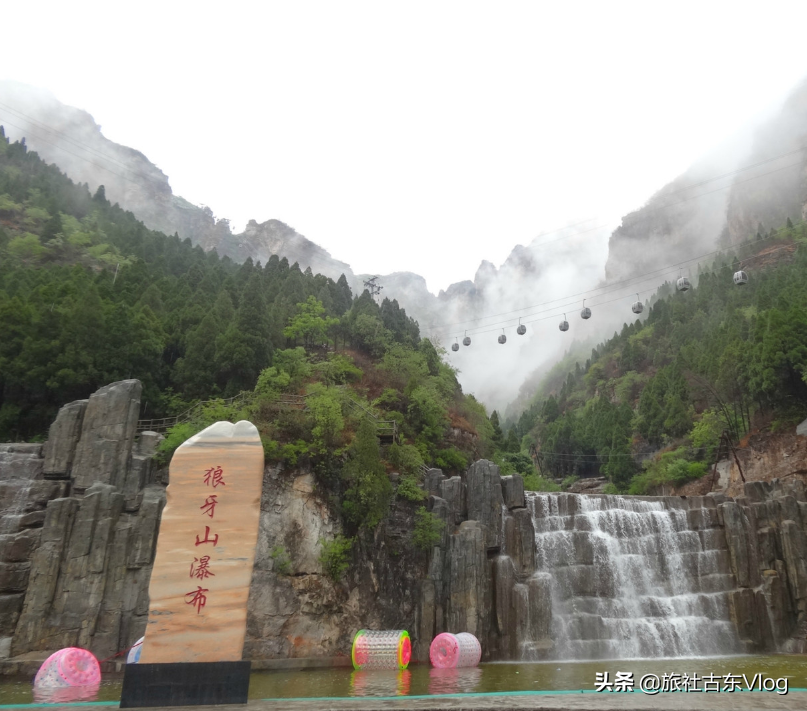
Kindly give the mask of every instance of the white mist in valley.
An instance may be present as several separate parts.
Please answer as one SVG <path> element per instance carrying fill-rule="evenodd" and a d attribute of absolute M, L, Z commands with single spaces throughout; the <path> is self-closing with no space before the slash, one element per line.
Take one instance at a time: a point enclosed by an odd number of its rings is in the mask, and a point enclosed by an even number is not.
<path fill-rule="evenodd" d="M 482 262 L 473 280 L 455 283 L 436 297 L 427 291 L 425 281 L 416 274 L 399 273 L 381 277 L 384 297 L 397 299 L 407 312 L 419 321 L 421 333 L 446 348 L 446 361 L 459 370 L 458 378 L 465 392 L 472 393 L 491 410 L 503 408 L 518 395 L 521 386 L 533 371 L 557 361 L 571 346 L 611 335 L 595 305 L 611 296 L 588 300 L 595 316 L 585 322 L 580 316 L 585 293 L 595 288 L 604 280 L 609 238 L 612 227 L 592 219 L 537 238 L 527 246 L 517 245 L 499 268 L 488 262 Z M 557 328 L 565 313 L 571 326 L 564 334 Z M 518 319 L 527 329 L 524 335 L 517 335 Z M 466 334 L 471 338 L 471 346 L 461 345 Z M 454 342 L 461 344 L 458 351 L 451 351 Z M 506 342 L 500 345 L 498 336 L 506 335 Z"/>

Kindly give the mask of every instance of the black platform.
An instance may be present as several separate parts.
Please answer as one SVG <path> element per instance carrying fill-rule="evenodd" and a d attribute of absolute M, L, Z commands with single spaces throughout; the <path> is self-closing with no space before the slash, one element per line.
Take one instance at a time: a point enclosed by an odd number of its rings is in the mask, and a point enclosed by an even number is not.
<path fill-rule="evenodd" d="M 120 708 L 236 704 L 247 704 L 251 663 L 247 661 L 220 662 L 141 664 L 126 664 L 125 669 Z"/>

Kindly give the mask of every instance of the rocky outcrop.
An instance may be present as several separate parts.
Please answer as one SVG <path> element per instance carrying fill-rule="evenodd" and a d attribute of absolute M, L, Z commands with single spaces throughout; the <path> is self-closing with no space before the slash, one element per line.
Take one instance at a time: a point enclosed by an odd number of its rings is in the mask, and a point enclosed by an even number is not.
<path fill-rule="evenodd" d="M 541 612 L 551 608 L 548 596 L 538 597 L 534 591 L 535 535 L 530 512 L 525 506 L 523 482 L 520 476 L 501 477 L 498 466 L 487 460 L 480 460 L 471 465 L 465 475 L 445 479 L 433 474 L 425 481 L 439 483 L 440 496 L 431 496 L 429 502 L 430 512 L 445 522 L 443 536 L 432 552 L 427 576 L 420 584 L 416 627 L 419 642 L 415 645 L 415 658 L 422 660 L 428 659 L 428 641 L 438 632 L 471 632 L 481 640 L 484 658 L 510 659 L 519 657 L 526 638 L 523 628 L 531 613 L 539 627 L 548 625 Z"/>
<path fill-rule="evenodd" d="M 730 554 L 731 566 L 739 589 L 732 596 L 732 617 L 749 651 L 773 649 L 795 652 L 807 651 L 807 642 L 801 634 L 793 635 L 807 623 L 807 497 L 803 480 L 798 479 L 775 479 L 770 482 L 754 481 L 745 484 L 743 496 L 720 503 L 718 509 Z"/>
<path fill-rule="evenodd" d="M 165 496 L 167 472 L 154 466 L 153 456 L 162 437 L 152 432 L 135 433 L 141 386 L 136 380 L 110 384 L 86 400 L 68 404 L 59 413 L 45 445 L 0 445 L 0 590 L 0 653 L 16 655 L 49 651 L 72 644 L 88 648 L 102 659 L 125 649 L 144 633 L 149 606 L 148 587 Z M 259 535 L 248 606 L 248 625 L 244 654 L 246 658 L 337 656 L 349 649 L 352 635 L 359 627 L 416 629 L 412 626 L 427 559 L 410 544 L 415 503 L 395 501 L 385 521 L 372 533 L 355 540 L 350 576 L 336 583 L 322 570 L 322 543 L 341 533 L 340 522 L 317 491 L 314 474 L 305 468 L 289 471 L 269 465 L 264 472 Z M 436 498 L 435 512 L 447 520 L 449 515 L 446 501 Z M 438 490 L 445 477 L 436 469 L 431 475 Z"/>
<path fill-rule="evenodd" d="M 429 495 L 440 496 L 441 488 L 441 484 L 446 479 L 441 470 L 432 468 L 426 471 L 424 477 L 424 486 L 425 490 Z"/>
<path fill-rule="evenodd" d="M 43 451 L 43 474 L 49 478 L 68 478 L 70 473 L 88 402 L 87 400 L 78 400 L 63 406 L 59 411 L 55 420 L 50 428 L 48 438 Z"/>
<path fill-rule="evenodd" d="M 504 551 L 511 558 L 519 576 L 524 577 L 531 575 L 535 570 L 535 532 L 530 511 L 525 508 L 514 509 L 505 519 L 504 534 L 505 542 Z"/>
<path fill-rule="evenodd" d="M 477 521 L 485 527 L 487 548 L 497 550 L 501 547 L 503 536 L 504 510 L 504 503 L 501 479 L 498 466 L 487 460 L 479 460 L 470 466 L 466 474 L 468 519 Z"/>
<path fill-rule="evenodd" d="M 445 501 L 449 511 L 448 520 L 452 526 L 457 525 L 467 518 L 467 505 L 466 486 L 461 477 L 455 476 L 440 482 L 439 495 Z"/>
<path fill-rule="evenodd" d="M 463 475 L 447 478 L 435 468 L 424 477 L 428 510 L 444 524 L 441 535 L 428 555 L 417 551 L 410 541 L 416 503 L 396 500 L 382 525 L 355 538 L 349 573 L 337 582 L 326 576 L 321 559 L 323 543 L 341 533 L 339 519 L 318 492 L 314 474 L 305 468 L 288 471 L 269 465 L 264 472 L 259 538 L 249 600 L 245 656 L 252 659 L 340 655 L 349 649 L 351 636 L 359 628 L 405 628 L 413 635 L 415 659 L 426 660 L 431 637 L 442 631 L 470 631 L 480 639 L 485 659 L 542 659 L 561 654 L 557 631 L 569 621 L 574 642 L 605 639 L 603 619 L 590 611 L 569 616 L 566 598 L 556 596 L 556 576 L 563 576 L 575 599 L 607 607 L 624 583 L 602 562 L 611 555 L 596 527 L 614 521 L 613 498 L 624 502 L 614 537 L 633 535 L 638 515 L 651 532 L 663 529 L 676 546 L 649 561 L 660 574 L 686 576 L 698 599 L 724 601 L 709 608 L 709 621 L 734 629 L 742 648 L 750 652 L 807 651 L 807 492 L 799 479 L 747 483 L 742 496 L 637 497 L 525 494 L 520 476 L 502 477 L 496 464 L 480 459 Z M 52 440 L 43 445 L 0 445 L 0 648 L 16 655 L 70 645 L 86 646 L 102 658 L 124 649 L 142 634 L 148 611 L 148 585 L 165 494 L 166 474 L 152 465 L 160 435 L 134 432 L 140 386 L 135 380 L 109 385 L 89 399 L 63 407 L 51 429 Z M 548 564 L 552 540 L 559 545 L 555 562 Z"/>
<path fill-rule="evenodd" d="M 141 383 L 136 380 L 126 380 L 103 387 L 90 397 L 84 414 L 80 438 L 77 444 L 72 469 L 73 485 L 79 490 L 84 490 L 96 482 L 108 484 L 123 489 L 130 470 L 130 462 L 140 407 Z"/>
<path fill-rule="evenodd" d="M 487 545 L 487 532 L 484 525 L 476 521 L 469 520 L 461 523 L 456 534 L 450 537 L 447 561 L 448 573 L 446 583 L 448 589 L 447 602 L 447 625 L 449 629 L 467 631 L 482 639 L 486 639 L 489 628 L 490 602 L 490 577 L 486 553 Z"/>
<path fill-rule="evenodd" d="M 517 508 L 524 508 L 525 504 L 523 478 L 518 474 L 501 477 L 504 505 L 511 510 Z"/>
<path fill-rule="evenodd" d="M 139 381 L 129 380 L 103 387 L 89 399 L 64 405 L 51 427 L 46 445 L 0 445 L 0 504 L 3 510 L 0 550 L 0 639 L 5 638 L 5 647 L 11 655 L 76 645 L 92 649 L 98 656 L 108 656 L 127 646 L 143 634 L 148 607 L 147 590 L 160 516 L 165 497 L 164 486 L 152 483 L 151 459 L 161 436 L 147 432 L 135 437 L 141 387 Z"/>

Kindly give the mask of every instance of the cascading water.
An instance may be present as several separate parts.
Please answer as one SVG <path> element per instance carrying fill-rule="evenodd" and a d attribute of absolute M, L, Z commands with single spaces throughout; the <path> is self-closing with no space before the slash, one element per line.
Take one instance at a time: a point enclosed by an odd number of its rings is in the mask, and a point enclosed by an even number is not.
<path fill-rule="evenodd" d="M 552 657 L 560 659 L 585 659 L 706 656 L 741 652 L 741 646 L 729 617 L 728 591 L 735 586 L 723 531 L 718 527 L 715 509 L 700 509 L 697 529 L 691 525 L 686 508 L 676 508 L 676 499 L 651 500 L 608 495 L 528 494 L 527 499 L 535 530 L 537 576 L 549 577 L 552 603 L 552 637 L 555 643 Z M 522 650 L 529 656 L 529 646 Z"/>

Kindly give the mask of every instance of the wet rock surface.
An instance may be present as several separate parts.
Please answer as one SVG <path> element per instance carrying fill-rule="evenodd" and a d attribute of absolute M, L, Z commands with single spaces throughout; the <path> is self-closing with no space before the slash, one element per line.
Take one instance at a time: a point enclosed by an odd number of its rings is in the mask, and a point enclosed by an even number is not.
<path fill-rule="evenodd" d="M 328 577 L 321 561 L 322 544 L 342 532 L 338 516 L 319 494 L 314 474 L 303 467 L 289 472 L 267 466 L 264 475 L 259 539 L 249 602 L 245 658 L 333 656 L 348 653 L 352 636 L 358 628 L 409 629 L 416 659 L 427 660 L 429 641 L 440 631 L 470 631 L 480 639 L 485 659 L 543 659 L 567 656 L 571 648 L 594 658 L 612 653 L 613 620 L 632 619 L 634 625 L 654 625 L 667 617 L 695 612 L 743 651 L 807 652 L 807 495 L 799 479 L 748 482 L 741 496 L 643 497 L 525 493 L 520 476 L 501 477 L 497 465 L 481 459 L 460 476 L 447 477 L 434 468 L 425 475 L 426 508 L 445 525 L 432 551 L 418 552 L 410 541 L 416 503 L 395 500 L 385 521 L 373 532 L 355 539 L 349 573 L 337 582 Z M 59 412 L 47 444 L 0 444 L 0 648 L 13 655 L 73 645 L 86 646 L 103 658 L 125 648 L 142 635 L 148 610 L 148 585 L 168 477 L 152 460 L 162 435 L 135 432 L 140 393 L 136 380 L 109 385 L 87 400 L 68 404 Z M 642 615 L 625 613 L 626 580 L 644 600 Z"/>

